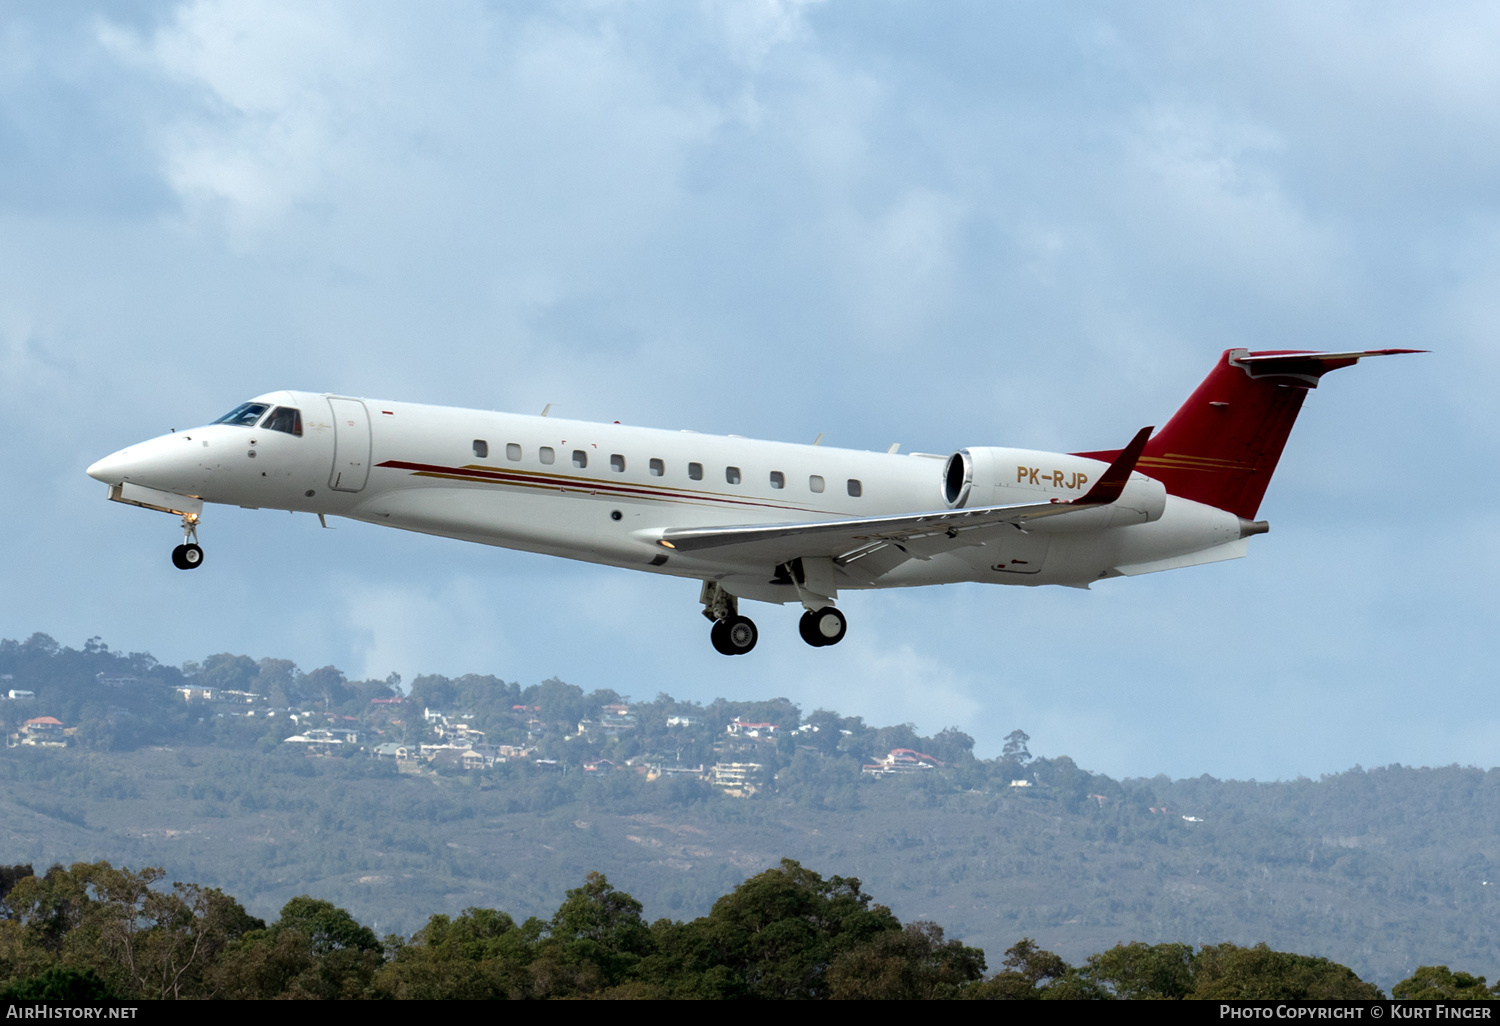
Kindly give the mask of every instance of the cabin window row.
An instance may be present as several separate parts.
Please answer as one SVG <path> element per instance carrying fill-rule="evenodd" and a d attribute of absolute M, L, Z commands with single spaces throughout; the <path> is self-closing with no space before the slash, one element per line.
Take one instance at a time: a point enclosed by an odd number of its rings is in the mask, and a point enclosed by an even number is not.
<path fill-rule="evenodd" d="M 590 460 L 587 450 L 578 449 L 571 452 L 571 462 L 576 468 L 586 469 Z M 648 461 L 648 470 L 651 476 L 662 477 L 666 471 L 665 460 L 651 457 Z M 556 462 L 556 451 L 547 445 L 538 449 L 538 461 L 546 466 Z M 736 466 L 726 466 L 725 479 L 730 486 L 742 484 L 742 470 Z M 617 473 L 625 473 L 627 463 L 624 454 L 611 454 L 609 458 L 610 469 Z M 820 475 L 809 475 L 807 488 L 814 493 L 824 493 L 826 486 L 825 478 Z M 704 480 L 704 468 L 702 463 L 690 461 L 687 465 L 689 480 L 700 481 Z M 771 488 L 779 490 L 786 488 L 786 477 L 782 471 L 770 471 L 768 479 Z M 523 456 L 521 444 L 508 442 L 505 447 L 506 458 L 510 461 L 520 461 Z M 474 455 L 479 458 L 489 458 L 489 446 L 486 440 L 476 439 L 472 442 Z M 862 497 L 862 481 L 850 478 L 846 482 L 846 492 L 852 497 Z"/>

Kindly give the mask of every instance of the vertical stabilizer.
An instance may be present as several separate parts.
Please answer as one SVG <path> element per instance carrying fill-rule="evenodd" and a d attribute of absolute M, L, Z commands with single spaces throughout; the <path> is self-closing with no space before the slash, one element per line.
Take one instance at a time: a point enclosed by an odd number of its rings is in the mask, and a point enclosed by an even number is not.
<path fill-rule="evenodd" d="M 1148 442 L 1136 469 L 1163 482 L 1168 493 L 1222 509 L 1253 521 L 1308 390 L 1317 387 L 1322 374 L 1357 363 L 1363 357 L 1418 352 L 1422 350 L 1388 350 L 1330 353 L 1304 352 L 1257 352 L 1234 348 L 1223 353 L 1215 367 L 1161 431 Z M 1077 454 L 1105 461 L 1113 461 L 1116 451 Z"/>

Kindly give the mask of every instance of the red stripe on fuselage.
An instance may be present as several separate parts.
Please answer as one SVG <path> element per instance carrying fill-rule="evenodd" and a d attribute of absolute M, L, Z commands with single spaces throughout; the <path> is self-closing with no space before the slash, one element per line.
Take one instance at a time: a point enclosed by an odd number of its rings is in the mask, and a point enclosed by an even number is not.
<path fill-rule="evenodd" d="M 651 500 L 717 504 L 787 510 L 810 513 L 827 513 L 831 511 L 786 504 L 738 499 L 720 493 L 657 489 L 620 485 L 596 478 L 575 478 L 562 475 L 523 471 L 503 471 L 471 466 L 461 467 L 448 467 L 405 461 L 392 460 L 379 463 L 376 468 L 408 470 L 419 476 L 529 488 L 583 491 Z"/>

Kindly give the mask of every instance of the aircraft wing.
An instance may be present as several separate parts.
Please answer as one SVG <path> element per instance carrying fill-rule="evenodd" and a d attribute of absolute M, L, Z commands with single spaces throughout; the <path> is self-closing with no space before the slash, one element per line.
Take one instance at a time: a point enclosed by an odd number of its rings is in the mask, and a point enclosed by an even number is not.
<path fill-rule="evenodd" d="M 933 541 L 919 545 L 924 558 L 946 549 L 974 543 L 959 536 L 978 529 L 1073 514 L 1115 502 L 1123 492 L 1153 428 L 1145 427 L 1131 440 L 1089 492 L 1077 499 L 934 511 L 911 514 L 800 523 L 666 529 L 656 543 L 675 552 L 706 552 L 737 562 L 761 562 L 775 565 L 802 556 L 844 556 L 879 544 Z"/>

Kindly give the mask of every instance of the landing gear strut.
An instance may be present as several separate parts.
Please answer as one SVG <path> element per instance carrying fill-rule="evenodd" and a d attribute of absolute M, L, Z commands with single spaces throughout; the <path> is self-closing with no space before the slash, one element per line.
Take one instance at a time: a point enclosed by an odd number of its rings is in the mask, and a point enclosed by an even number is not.
<path fill-rule="evenodd" d="M 805 642 L 814 647 L 830 646 L 836 644 L 844 638 L 847 630 L 847 621 L 843 614 L 835 607 L 827 606 L 815 611 L 809 610 L 804 613 L 799 622 L 799 633 Z"/>
<path fill-rule="evenodd" d="M 203 550 L 197 542 L 196 530 L 198 519 L 197 514 L 185 514 L 182 518 L 184 533 L 184 543 L 174 548 L 171 556 L 174 566 L 183 570 L 195 569 L 201 566 L 204 557 Z"/>
<path fill-rule="evenodd" d="M 738 615 L 737 598 L 725 591 L 718 582 L 709 581 L 703 583 L 700 600 L 703 604 L 705 617 L 714 622 L 709 637 L 715 650 L 725 655 L 739 655 L 749 653 L 755 646 L 758 639 L 758 631 L 752 619 Z"/>

